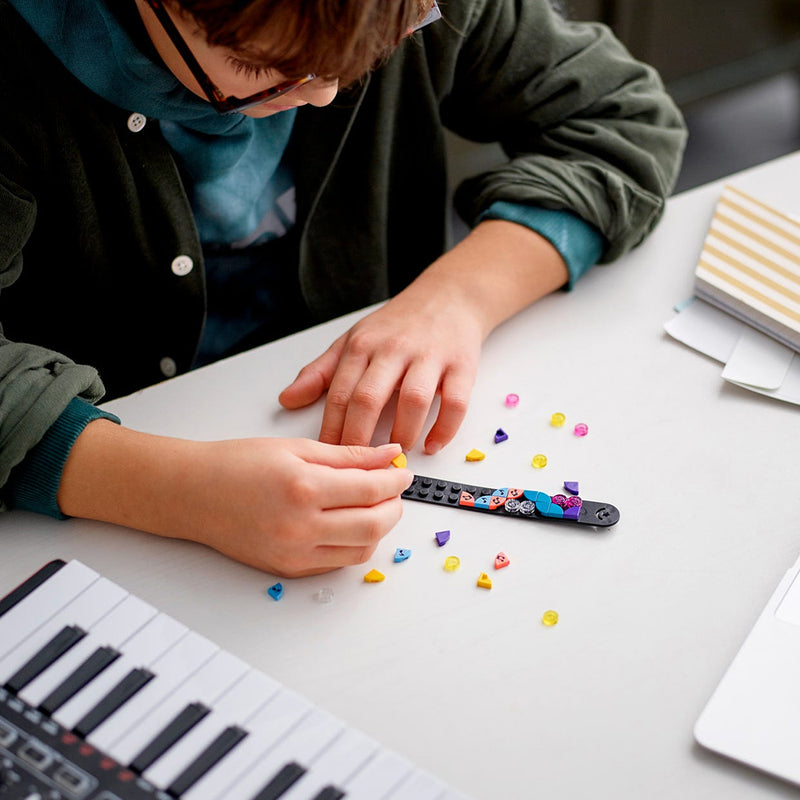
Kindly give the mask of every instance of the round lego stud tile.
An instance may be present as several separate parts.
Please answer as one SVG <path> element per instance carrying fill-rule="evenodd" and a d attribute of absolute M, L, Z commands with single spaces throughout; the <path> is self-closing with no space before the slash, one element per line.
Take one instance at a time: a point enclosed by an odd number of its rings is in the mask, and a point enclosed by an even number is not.
<path fill-rule="evenodd" d="M 518 406 L 520 399 L 518 395 L 514 393 L 511 393 L 506 396 L 505 401 L 505 405 L 510 408 L 513 408 Z"/>
<path fill-rule="evenodd" d="M 457 571 L 460 567 L 460 559 L 455 556 L 448 556 L 444 562 L 444 570 L 448 572 L 453 572 Z"/>
<path fill-rule="evenodd" d="M 550 423 L 552 427 L 561 427 L 565 424 L 566 418 L 564 414 L 560 412 L 556 412 L 551 415 Z"/>
<path fill-rule="evenodd" d="M 543 613 L 542 619 L 542 624 L 548 627 L 551 627 L 557 624 L 559 617 L 558 613 L 553 610 L 548 610 Z"/>
<path fill-rule="evenodd" d="M 573 432 L 575 436 L 582 437 L 586 436 L 588 433 L 588 425 L 584 423 L 577 423 L 574 427 Z"/>
<path fill-rule="evenodd" d="M 544 468 L 547 464 L 547 457 L 542 454 L 536 454 L 533 458 L 531 463 L 533 467 L 539 469 Z"/>

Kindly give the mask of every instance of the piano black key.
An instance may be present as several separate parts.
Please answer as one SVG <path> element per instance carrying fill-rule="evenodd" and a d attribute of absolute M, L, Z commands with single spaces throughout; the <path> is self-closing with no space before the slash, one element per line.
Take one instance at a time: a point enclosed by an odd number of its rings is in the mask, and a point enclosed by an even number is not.
<path fill-rule="evenodd" d="M 5 688 L 16 694 L 85 636 L 86 632 L 78 626 L 70 625 L 63 628 L 23 665 L 6 681 Z"/>
<path fill-rule="evenodd" d="M 55 712 L 53 719 L 68 730 L 74 730 L 77 724 L 115 688 L 132 669 L 146 668 L 154 672 L 153 664 L 157 658 L 181 639 L 189 629 L 164 613 L 157 613 L 141 629 L 118 645 L 122 655 L 93 681 Z M 130 760 L 116 759 L 121 763 L 126 763 Z"/>
<path fill-rule="evenodd" d="M 232 726 L 225 729 L 171 784 L 167 789 L 167 793 L 177 798 L 182 795 L 249 734 L 237 726 Z"/>
<path fill-rule="evenodd" d="M 73 731 L 79 735 L 85 738 L 105 720 L 146 685 L 155 675 L 148 670 L 139 668 L 131 671 L 96 705 L 75 725 Z"/>
<path fill-rule="evenodd" d="M 155 780 L 154 769 L 148 770 L 145 776 L 158 786 L 167 786 L 226 726 L 238 725 L 246 729 L 249 735 L 222 760 L 204 775 L 188 792 L 185 800 L 218 800 L 222 798 L 252 797 L 286 764 L 292 761 L 306 762 L 306 756 L 295 750 L 262 770 L 266 755 L 277 747 L 314 709 L 306 699 L 283 687 L 277 691 L 250 714 L 240 715 L 244 708 L 237 702 L 238 713 L 220 726 L 215 726 L 213 736 L 203 739 L 200 745 L 184 751 L 180 769 L 169 771 L 169 779 Z M 174 747 L 177 752 L 183 749 L 185 739 Z M 246 788 L 240 785 L 245 775 L 248 782 Z M 174 751 L 165 754 L 164 760 L 170 759 Z M 194 731 L 187 735 L 186 740 L 192 739 Z M 242 686 L 249 687 L 253 684 L 248 681 Z M 205 719 L 197 728 L 205 725 Z"/>
<path fill-rule="evenodd" d="M 47 696 L 39 706 L 39 710 L 51 715 L 66 702 L 111 664 L 120 656 L 120 652 L 110 647 L 100 647 L 93 653 L 57 687 Z"/>
<path fill-rule="evenodd" d="M 130 768 L 135 772 L 141 774 L 154 762 L 206 716 L 210 713 L 210 708 L 200 703 L 191 703 L 182 711 L 131 761 Z"/>
<path fill-rule="evenodd" d="M 333 786 L 327 786 L 315 795 L 311 800 L 342 800 L 345 796 L 345 792 Z"/>
<path fill-rule="evenodd" d="M 30 594 L 51 577 L 67 563 L 62 560 L 54 560 L 45 565 L 6 596 L 0 600 L 0 616 L 2 616 L 9 610 Z"/>
<path fill-rule="evenodd" d="M 305 774 L 306 769 L 296 762 L 290 762 L 284 766 L 252 800 L 277 800 L 301 778 Z"/>
<path fill-rule="evenodd" d="M 278 683 L 257 670 L 250 669 L 242 678 L 231 686 L 218 698 L 212 702 L 212 712 L 200 722 L 144 773 L 144 778 L 159 787 L 167 787 L 197 755 L 229 725 L 238 725 L 248 730 L 252 737 L 258 734 L 257 730 L 247 721 L 281 689 Z M 241 750 L 243 743 L 237 749 L 237 755 Z M 208 773 L 203 780 L 208 780 Z"/>
<path fill-rule="evenodd" d="M 162 658 L 147 666 L 159 676 L 136 700 L 117 715 L 116 730 L 125 732 L 112 739 L 107 735 L 111 729 L 104 726 L 93 734 L 91 743 L 97 744 L 120 763 L 129 765 L 151 741 L 154 735 L 167 727 L 169 723 L 191 703 L 200 703 L 213 709 L 219 697 L 229 685 L 240 679 L 247 669 L 246 663 L 222 650 L 218 650 L 202 664 L 203 652 L 208 653 L 204 645 L 201 649 L 185 647 L 191 643 L 187 637 L 170 651 L 174 658 L 169 659 Z M 215 735 L 208 737 L 203 746 L 196 747 L 189 758 L 185 758 L 181 766 L 173 771 L 168 778 L 154 783 L 165 788 L 215 736 L 231 724 L 239 724 L 242 720 L 233 720 L 220 726 Z M 170 660 L 173 667 L 180 666 L 178 670 L 172 672 L 174 680 L 167 680 L 167 674 L 170 670 Z M 104 736 L 111 741 L 105 746 L 101 745 Z M 129 722 L 121 725 L 124 714 Z M 175 663 L 178 656 L 181 663 Z"/>
<path fill-rule="evenodd" d="M 123 600 L 127 593 L 122 588 L 87 568 L 70 570 L 73 562 L 60 570 L 36 590 L 13 607 L 0 621 L 0 683 L 4 683 L 66 626 L 77 626 L 88 632 L 98 621 Z"/>

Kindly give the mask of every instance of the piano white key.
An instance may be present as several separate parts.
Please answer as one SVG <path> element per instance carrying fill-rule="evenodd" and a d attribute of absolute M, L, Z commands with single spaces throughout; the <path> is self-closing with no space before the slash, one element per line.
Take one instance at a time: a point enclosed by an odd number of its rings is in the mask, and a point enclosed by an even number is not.
<path fill-rule="evenodd" d="M 156 675 L 147 685 L 88 736 L 88 742 L 114 757 L 113 744 L 135 725 L 142 720 L 180 685 L 204 665 L 219 648 L 211 641 L 194 632 L 190 632 L 148 667 Z"/>
<path fill-rule="evenodd" d="M 106 646 L 117 648 L 158 613 L 155 608 L 136 597 L 129 595 L 124 599 L 89 630 L 88 635 L 31 683 L 20 693 L 20 697 L 34 707 L 38 706 L 45 698 L 89 656 L 99 647 Z"/>
<path fill-rule="evenodd" d="M 61 609 L 100 577 L 98 573 L 77 561 L 70 561 L 0 618 L 0 659 L 4 658 L 38 627 L 44 624 Z"/>
<path fill-rule="evenodd" d="M 247 799 L 254 797 L 282 767 L 290 761 L 294 761 L 308 768 L 325 748 L 331 746 L 344 730 L 343 722 L 319 708 L 314 708 L 276 745 L 263 754 L 219 796 L 220 800 L 233 797 Z"/>
<path fill-rule="evenodd" d="M 401 781 L 413 772 L 414 768 L 411 763 L 396 753 L 388 750 L 381 750 L 365 764 L 363 768 L 346 781 L 344 787 L 346 794 L 347 800 L 379 800 L 399 785 Z"/>
<path fill-rule="evenodd" d="M 77 625 L 86 630 L 124 598 L 128 593 L 117 585 L 104 578 L 99 578 L 59 611 L 51 616 L 47 622 L 39 627 L 29 636 L 22 641 L 0 661 L 0 686 L 4 683 L 23 665 L 67 625 Z"/>
<path fill-rule="evenodd" d="M 132 668 L 148 666 L 188 633 L 188 628 L 167 615 L 160 613 L 122 644 L 123 655 L 53 715 L 54 719 L 70 731 Z"/>
<path fill-rule="evenodd" d="M 276 681 L 259 671 L 251 669 L 244 677 L 226 691 L 215 703 L 210 714 L 200 722 L 149 768 L 144 773 L 144 777 L 158 787 L 166 787 L 229 725 L 238 725 L 246 728 L 246 722 L 279 691 L 280 686 Z"/>
<path fill-rule="evenodd" d="M 219 650 L 192 675 L 180 683 L 177 688 L 150 710 L 120 737 L 112 743 L 107 752 L 121 764 L 128 765 L 147 744 L 168 725 L 171 720 L 192 702 L 199 702 L 211 708 L 223 692 L 242 677 L 248 668 L 245 662 L 225 651 Z M 158 672 L 160 668 L 157 663 L 153 669 Z"/>
<path fill-rule="evenodd" d="M 269 702 L 261 707 L 243 726 L 249 734 L 240 744 L 186 793 L 180 800 L 214 800 L 219 797 L 226 798 L 241 797 L 238 791 L 228 792 L 232 784 L 262 758 L 265 753 L 290 731 L 305 717 L 312 713 L 314 707 L 304 698 L 285 688 L 277 692 Z"/>
<path fill-rule="evenodd" d="M 425 771 L 416 770 L 382 800 L 440 800 L 447 788 L 443 783 Z"/>
<path fill-rule="evenodd" d="M 342 790 L 346 781 L 360 770 L 379 749 L 379 743 L 355 729 L 347 729 L 312 762 L 307 773 L 285 793 L 281 796 L 281 800 L 307 800 L 314 797 L 324 788 L 330 784 Z M 298 757 L 293 754 L 291 759 L 299 761 Z"/>

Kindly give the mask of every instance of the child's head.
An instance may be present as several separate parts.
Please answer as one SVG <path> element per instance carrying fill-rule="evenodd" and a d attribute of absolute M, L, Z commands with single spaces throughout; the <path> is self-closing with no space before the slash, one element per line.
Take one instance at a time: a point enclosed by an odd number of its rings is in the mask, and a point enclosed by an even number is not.
<path fill-rule="evenodd" d="M 388 55 L 434 5 L 433 0 L 137 0 L 145 25 L 164 62 L 186 86 L 199 95 L 208 97 L 218 111 L 244 110 L 251 116 L 264 116 L 303 104 L 324 105 L 332 100 L 340 84 L 351 84 Z M 275 96 L 262 96 L 274 89 L 284 89 Z M 249 105 L 239 101 L 253 99 Z"/>
<path fill-rule="evenodd" d="M 311 72 L 322 78 L 337 79 L 344 85 L 355 81 L 395 48 L 400 41 L 434 3 L 429 0 L 166 0 L 169 6 L 190 16 L 205 33 L 209 44 L 233 51 L 253 50 L 269 58 L 272 67 L 287 76 L 299 76 Z"/>

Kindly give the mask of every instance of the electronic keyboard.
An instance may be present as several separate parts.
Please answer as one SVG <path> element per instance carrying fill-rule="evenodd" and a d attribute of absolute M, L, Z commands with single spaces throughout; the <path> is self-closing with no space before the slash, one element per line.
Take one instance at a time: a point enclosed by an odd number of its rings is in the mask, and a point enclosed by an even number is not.
<path fill-rule="evenodd" d="M 464 800 L 465 796 L 305 699 L 79 562 L 52 561 L 0 601 L 0 800 L 341 800 Z"/>

